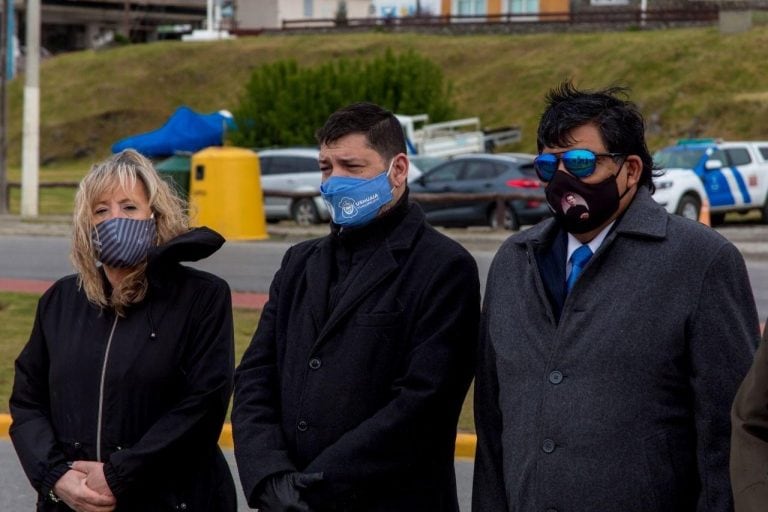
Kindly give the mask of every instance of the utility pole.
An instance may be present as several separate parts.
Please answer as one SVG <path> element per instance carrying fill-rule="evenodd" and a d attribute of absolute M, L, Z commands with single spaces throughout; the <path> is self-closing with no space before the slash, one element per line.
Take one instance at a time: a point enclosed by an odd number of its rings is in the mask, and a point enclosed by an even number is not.
<path fill-rule="evenodd" d="M 9 209 L 7 202 L 7 140 L 6 136 L 7 132 L 6 86 L 8 70 L 6 63 L 6 57 L 8 50 L 8 38 L 9 40 L 8 28 L 9 24 L 6 18 L 8 14 L 7 4 L 12 4 L 12 0 L 4 0 L 3 9 L 4 14 L 0 28 L 0 73 L 0 214 L 7 214 Z"/>
<path fill-rule="evenodd" d="M 26 17 L 26 38 L 25 79 L 23 109 L 22 174 L 21 217 L 38 217 L 39 169 L 39 143 L 40 101 L 39 78 L 40 56 L 40 0 L 27 0 Z"/>

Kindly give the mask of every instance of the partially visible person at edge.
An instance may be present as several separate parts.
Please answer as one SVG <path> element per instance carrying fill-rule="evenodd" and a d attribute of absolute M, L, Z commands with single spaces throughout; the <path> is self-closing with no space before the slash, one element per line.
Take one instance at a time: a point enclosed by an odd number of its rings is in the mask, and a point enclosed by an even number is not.
<path fill-rule="evenodd" d="M 189 229 L 182 203 L 144 157 L 128 149 L 94 166 L 82 181 L 76 196 L 71 259 L 78 274 L 59 279 L 40 299 L 30 339 L 18 358 L 10 407 L 13 422 L 9 433 L 22 465 L 38 496 L 37 511 L 150 512 L 172 510 L 235 512 L 236 500 L 233 478 L 217 444 L 233 384 L 234 361 L 231 298 L 227 284 L 218 277 L 180 265 L 180 261 L 197 261 L 219 250 L 225 239 L 207 228 Z"/>
<path fill-rule="evenodd" d="M 764 329 L 763 337 L 750 370 L 739 388 L 731 411 L 732 423 L 730 471 L 736 512 L 765 512 L 768 508 L 768 329 Z"/>
<path fill-rule="evenodd" d="M 507 239 L 494 258 L 487 281 L 474 401 L 478 442 L 474 477 L 473 510 L 477 512 L 508 511 L 609 512 L 726 512 L 733 508 L 728 471 L 731 402 L 749 366 L 759 335 L 757 314 L 744 261 L 737 248 L 709 227 L 668 213 L 651 198 L 653 163 L 645 142 L 643 118 L 622 87 L 593 91 L 579 90 L 569 81 L 550 91 L 538 129 L 536 171 L 546 186 L 546 197 L 555 217 Z M 589 217 L 563 212 L 562 199 L 571 192 L 586 201 Z"/>
<path fill-rule="evenodd" d="M 478 272 L 474 260 L 466 250 L 428 225 L 421 207 L 408 201 L 407 177 L 409 165 L 402 128 L 392 113 L 370 103 L 359 103 L 335 111 L 316 135 L 320 144 L 321 191 L 333 218 L 330 235 L 290 247 L 275 277 L 255 335 L 237 370 L 232 421 L 238 470 L 248 504 L 263 512 L 288 511 L 458 511 L 453 455 L 458 416 L 473 373 L 480 310 Z"/>

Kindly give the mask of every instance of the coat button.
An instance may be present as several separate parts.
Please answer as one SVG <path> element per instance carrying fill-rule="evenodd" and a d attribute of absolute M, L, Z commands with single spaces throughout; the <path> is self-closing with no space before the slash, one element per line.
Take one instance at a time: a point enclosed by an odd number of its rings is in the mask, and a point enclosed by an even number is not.
<path fill-rule="evenodd" d="M 76 441 L 76 442 L 73 443 L 74 448 L 78 449 L 82 447 L 81 443 Z"/>
<path fill-rule="evenodd" d="M 302 420 L 300 420 L 297 424 L 297 429 L 302 432 L 303 432 L 307 431 L 308 427 L 308 423 L 306 421 Z"/>
<path fill-rule="evenodd" d="M 551 383 L 556 385 L 562 382 L 563 378 L 563 374 L 559 371 L 555 370 L 556 371 L 552 371 L 549 375 L 549 380 Z"/>
<path fill-rule="evenodd" d="M 545 439 L 542 444 L 542 450 L 546 453 L 552 453 L 555 449 L 555 443 L 553 440 L 549 439 Z"/>
<path fill-rule="evenodd" d="M 316 370 L 320 368 L 322 364 L 320 359 L 316 358 L 312 358 L 309 362 L 309 367 L 314 370 Z"/>

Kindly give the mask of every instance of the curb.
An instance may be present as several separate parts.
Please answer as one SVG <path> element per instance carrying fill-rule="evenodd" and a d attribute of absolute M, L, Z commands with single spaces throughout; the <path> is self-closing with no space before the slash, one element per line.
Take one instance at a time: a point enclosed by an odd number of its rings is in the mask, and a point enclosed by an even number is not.
<path fill-rule="evenodd" d="M 455 458 L 468 459 L 474 458 L 476 445 L 476 436 L 473 434 L 459 433 L 457 435 L 455 449 Z M 232 433 L 232 428 L 230 423 L 224 423 L 219 439 L 219 446 L 223 448 L 232 449 L 234 445 Z M 10 439 L 9 430 L 12 421 L 10 414 L 0 414 L 0 439 Z"/>

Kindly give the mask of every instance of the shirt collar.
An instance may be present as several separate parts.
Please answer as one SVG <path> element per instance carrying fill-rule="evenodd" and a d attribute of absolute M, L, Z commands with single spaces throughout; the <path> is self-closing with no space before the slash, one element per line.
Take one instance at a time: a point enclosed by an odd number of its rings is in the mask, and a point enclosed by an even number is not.
<path fill-rule="evenodd" d="M 602 243 L 610 231 L 610 230 L 616 221 L 614 220 L 605 227 L 587 244 L 592 252 L 594 255 Z M 573 252 L 584 244 L 577 239 L 573 234 L 567 233 L 568 242 L 567 255 L 566 261 L 569 262 Z"/>

